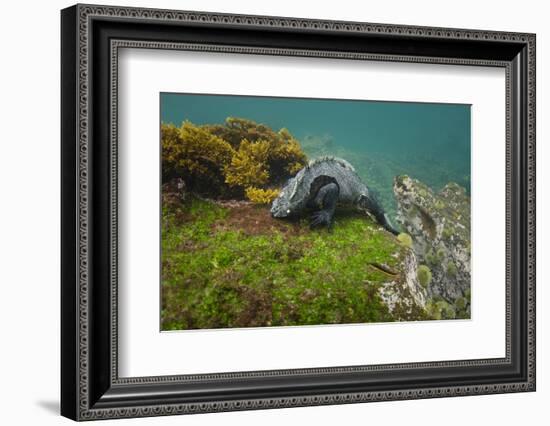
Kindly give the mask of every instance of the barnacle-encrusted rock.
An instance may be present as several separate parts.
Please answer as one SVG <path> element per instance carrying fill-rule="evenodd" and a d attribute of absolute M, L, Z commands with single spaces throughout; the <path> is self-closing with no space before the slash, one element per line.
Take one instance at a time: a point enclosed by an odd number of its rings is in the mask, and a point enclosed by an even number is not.
<path fill-rule="evenodd" d="M 392 279 L 388 279 L 379 287 L 379 294 L 395 321 L 412 321 L 430 319 L 429 314 L 426 310 L 427 306 L 427 299 L 426 292 L 419 281 L 417 275 L 417 270 L 418 266 L 416 257 L 413 251 L 409 248 L 403 247 L 400 251 L 395 253 L 395 256 L 399 262 L 396 269 L 400 272 Z"/>
<path fill-rule="evenodd" d="M 457 302 L 469 317 L 469 302 L 466 310 L 462 305 L 469 299 L 470 281 L 470 199 L 463 188 L 454 183 L 447 184 L 439 193 L 435 193 L 424 184 L 407 176 L 399 176 L 394 179 L 393 188 L 397 203 L 398 214 L 397 219 L 405 231 L 412 237 L 414 250 L 419 264 L 426 265 L 431 273 L 431 279 L 427 285 L 427 292 L 430 299 L 442 299 L 454 306 Z"/>

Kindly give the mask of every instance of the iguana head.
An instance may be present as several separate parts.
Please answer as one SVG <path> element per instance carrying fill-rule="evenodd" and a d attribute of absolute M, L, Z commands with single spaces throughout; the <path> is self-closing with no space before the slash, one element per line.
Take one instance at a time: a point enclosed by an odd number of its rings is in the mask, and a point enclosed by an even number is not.
<path fill-rule="evenodd" d="M 282 218 L 290 216 L 294 210 L 291 203 L 291 196 L 292 190 L 295 185 L 295 179 L 290 179 L 284 186 L 277 198 L 273 202 L 271 208 L 271 213 L 272 217 L 277 218 Z"/>
<path fill-rule="evenodd" d="M 278 197 L 272 202 L 271 213 L 274 218 L 283 218 L 291 216 L 300 212 L 303 207 L 306 193 L 301 187 L 300 183 L 303 172 L 303 168 L 294 178 L 289 179 L 283 187 Z"/>

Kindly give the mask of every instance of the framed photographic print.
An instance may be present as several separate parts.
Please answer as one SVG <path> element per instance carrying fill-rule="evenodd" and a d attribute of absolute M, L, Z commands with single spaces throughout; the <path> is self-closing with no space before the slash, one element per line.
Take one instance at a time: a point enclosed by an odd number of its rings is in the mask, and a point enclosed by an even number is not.
<path fill-rule="evenodd" d="M 65 417 L 84 420 L 528 391 L 535 391 L 535 36 L 531 34 L 86 5 L 78 5 L 62 10 L 62 377 L 61 412 Z"/>

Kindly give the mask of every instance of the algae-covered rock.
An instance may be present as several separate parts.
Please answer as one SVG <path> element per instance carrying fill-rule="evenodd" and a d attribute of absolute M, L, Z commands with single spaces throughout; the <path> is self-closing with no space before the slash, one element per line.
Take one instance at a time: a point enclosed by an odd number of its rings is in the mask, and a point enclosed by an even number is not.
<path fill-rule="evenodd" d="M 315 325 L 326 324 L 375 323 L 397 321 L 412 321 L 429 319 L 426 309 L 426 292 L 418 282 L 416 257 L 412 249 L 403 245 L 390 233 L 364 214 L 340 209 L 332 231 L 310 229 L 307 220 L 283 221 L 272 218 L 268 207 L 245 201 L 214 201 L 188 196 L 184 202 L 163 205 L 162 228 L 162 330 L 209 328 Z"/>
<path fill-rule="evenodd" d="M 420 181 L 405 176 L 399 176 L 394 179 L 393 191 L 397 202 L 398 215 L 397 219 L 403 228 L 412 238 L 414 251 L 419 263 L 426 265 L 431 273 L 431 279 L 427 287 L 428 298 L 440 297 L 453 306 L 458 299 L 462 301 L 458 304 L 463 305 L 463 300 L 470 288 L 470 199 L 464 188 L 454 183 L 448 183 L 438 194 Z M 455 308 L 439 309 L 437 316 L 444 318 L 454 318 Z"/>

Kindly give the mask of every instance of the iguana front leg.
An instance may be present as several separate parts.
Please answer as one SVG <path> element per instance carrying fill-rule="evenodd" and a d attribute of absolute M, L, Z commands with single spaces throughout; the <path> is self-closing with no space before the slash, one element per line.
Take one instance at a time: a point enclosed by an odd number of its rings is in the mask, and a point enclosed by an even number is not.
<path fill-rule="evenodd" d="M 331 228 L 334 214 L 339 195 L 339 186 L 335 183 L 330 183 L 320 188 L 314 200 L 314 206 L 320 209 L 320 210 L 314 212 L 311 217 L 310 227 L 312 228 L 320 226 L 325 226 L 329 229 Z"/>

